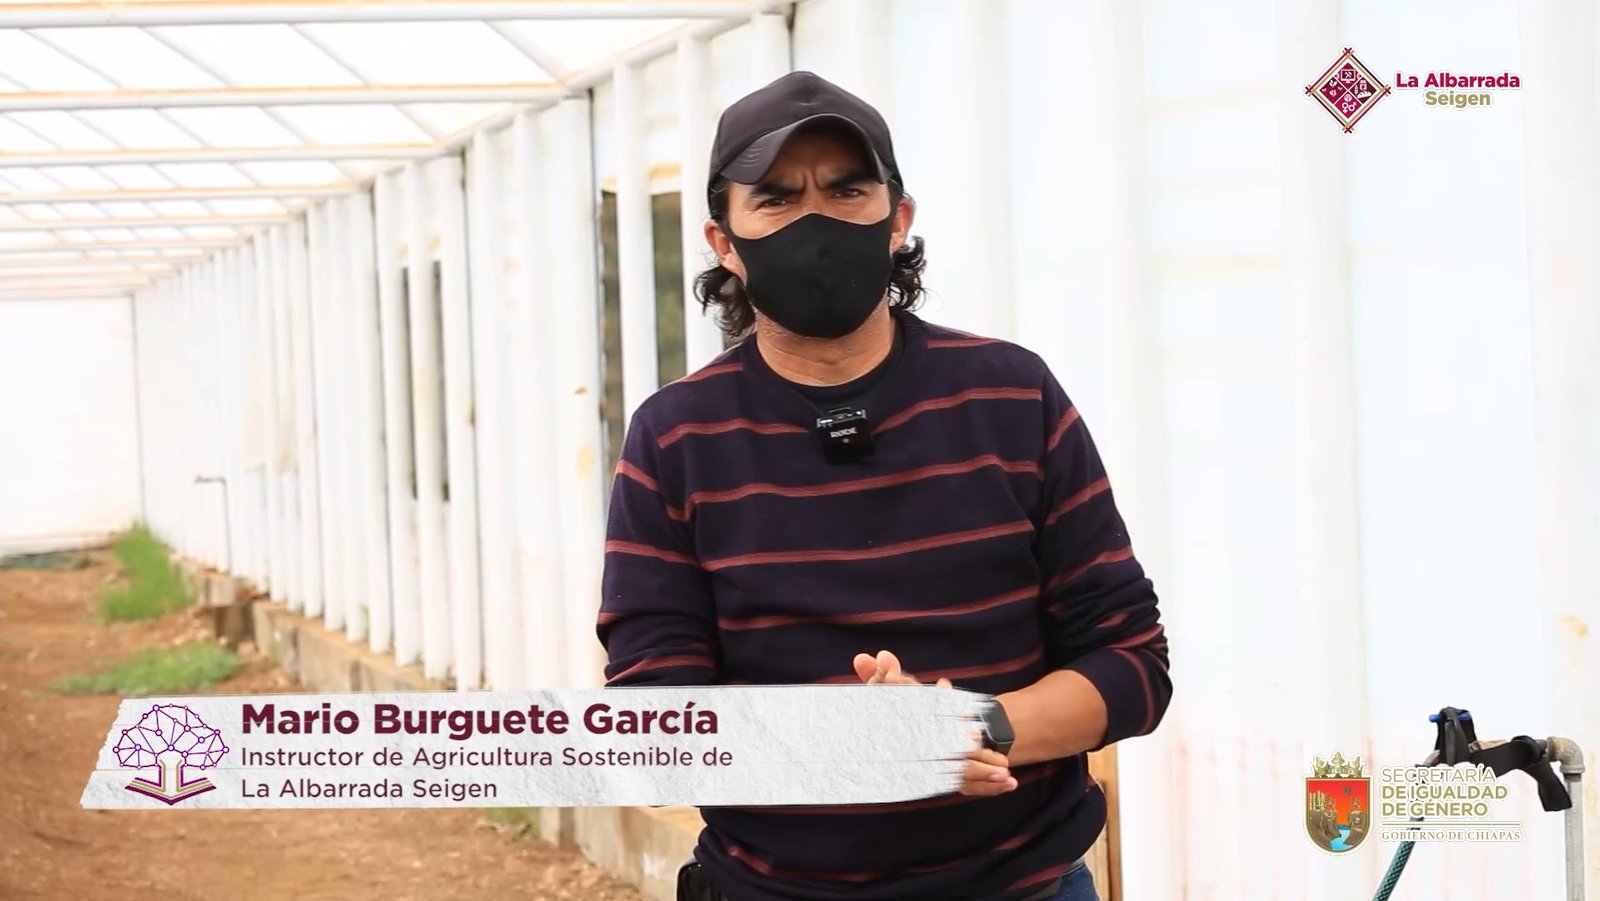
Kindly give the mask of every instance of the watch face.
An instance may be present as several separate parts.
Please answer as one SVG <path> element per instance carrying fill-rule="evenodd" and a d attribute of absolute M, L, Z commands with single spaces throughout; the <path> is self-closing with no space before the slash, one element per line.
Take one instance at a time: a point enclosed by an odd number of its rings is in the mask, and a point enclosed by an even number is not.
<path fill-rule="evenodd" d="M 1009 746 L 1014 740 L 1014 733 L 1008 717 L 1003 707 L 997 702 L 993 702 L 986 708 L 984 716 L 985 731 L 990 740 L 997 745 Z"/>

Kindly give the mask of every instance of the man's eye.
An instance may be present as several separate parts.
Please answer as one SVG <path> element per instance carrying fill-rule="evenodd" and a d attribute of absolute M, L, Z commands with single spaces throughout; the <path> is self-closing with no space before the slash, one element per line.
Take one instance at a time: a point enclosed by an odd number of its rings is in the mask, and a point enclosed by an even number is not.
<path fill-rule="evenodd" d="M 758 204 L 758 208 L 768 208 L 776 206 L 786 202 L 784 198 L 774 197 L 767 197 Z"/>
<path fill-rule="evenodd" d="M 850 198 L 864 196 L 865 192 L 859 188 L 849 187 L 839 189 L 839 196 Z"/>

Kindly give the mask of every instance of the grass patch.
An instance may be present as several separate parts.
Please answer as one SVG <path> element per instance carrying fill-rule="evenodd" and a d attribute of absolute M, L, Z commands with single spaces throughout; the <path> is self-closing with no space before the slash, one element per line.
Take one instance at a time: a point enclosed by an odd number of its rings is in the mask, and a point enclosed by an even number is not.
<path fill-rule="evenodd" d="M 539 836 L 540 808 L 487 808 L 481 812 L 489 824 L 500 831 L 510 833 L 515 840 Z"/>
<path fill-rule="evenodd" d="M 196 641 L 176 647 L 146 650 L 97 674 L 68 677 L 57 683 L 57 690 L 70 694 L 114 694 L 126 697 L 179 694 L 211 686 L 230 677 L 240 665 L 240 658 L 230 650 L 208 641 Z"/>
<path fill-rule="evenodd" d="M 144 526 L 140 525 L 116 538 L 112 547 L 127 579 L 126 583 L 110 589 L 99 601 L 97 615 L 102 620 L 148 620 L 193 604 L 195 596 L 179 570 L 170 560 L 170 549 Z"/>

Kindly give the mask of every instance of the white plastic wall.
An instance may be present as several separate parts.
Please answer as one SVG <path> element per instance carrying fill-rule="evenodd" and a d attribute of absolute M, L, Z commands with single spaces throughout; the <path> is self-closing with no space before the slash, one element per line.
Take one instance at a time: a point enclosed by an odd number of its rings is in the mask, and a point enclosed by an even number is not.
<path fill-rule="evenodd" d="M 464 688 L 594 684 L 601 664 L 593 630 L 603 523 L 598 238 L 600 186 L 617 191 L 624 408 L 657 387 L 648 194 L 682 189 L 686 254 L 698 255 L 704 144 L 721 108 L 790 67 L 813 69 L 876 102 L 888 118 L 929 256 L 927 318 L 1024 343 L 1052 364 L 1101 444 L 1137 549 L 1161 591 L 1173 649 L 1174 705 L 1158 733 L 1119 746 L 1124 895 L 1128 900 L 1369 897 L 1393 845 L 1325 856 L 1303 835 L 1303 780 L 1313 754 L 1360 753 L 1372 767 L 1411 763 L 1433 746 L 1427 714 L 1445 705 L 1471 707 L 1488 734 L 1572 734 L 1600 760 L 1599 675 L 1590 631 L 1600 608 L 1600 140 L 1594 64 L 1600 3 L 1478 4 L 1455 16 L 1355 0 L 1241 0 L 1205 6 L 1168 0 L 803 0 L 794 15 L 690 33 L 665 57 L 619 61 L 620 79 L 476 137 L 463 155 L 412 166 L 138 298 L 150 517 L 191 556 L 263 575 L 274 597 Z M 1511 779 L 1523 844 L 1419 847 L 1404 884 L 1421 898 L 1551 897 L 1560 885 L 1560 818 L 1540 812 L 1529 783 Z M 1304 85 L 1350 44 L 1377 69 L 1523 71 L 1525 88 L 1471 113 L 1423 109 L 1415 94 L 1388 97 L 1352 137 L 1303 94 Z M 716 332 L 686 303 L 691 368 L 716 352 Z M 228 548 L 218 487 L 194 477 L 233 474 Z"/>
<path fill-rule="evenodd" d="M 127 298 L 74 300 L 0 301 L 0 555 L 90 545 L 133 523 L 142 513 L 137 412 L 134 391 L 134 323 Z"/>

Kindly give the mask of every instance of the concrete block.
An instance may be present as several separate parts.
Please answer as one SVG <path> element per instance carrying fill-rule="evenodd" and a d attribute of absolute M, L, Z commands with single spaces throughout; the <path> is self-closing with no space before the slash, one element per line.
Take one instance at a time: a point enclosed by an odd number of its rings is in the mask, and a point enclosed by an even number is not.
<path fill-rule="evenodd" d="M 690 857 L 702 825 L 698 812 L 692 808 L 578 808 L 572 810 L 577 845 L 587 858 L 622 879 L 638 887 L 645 896 L 656 901 L 675 901 L 677 869 Z"/>

